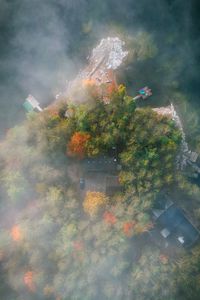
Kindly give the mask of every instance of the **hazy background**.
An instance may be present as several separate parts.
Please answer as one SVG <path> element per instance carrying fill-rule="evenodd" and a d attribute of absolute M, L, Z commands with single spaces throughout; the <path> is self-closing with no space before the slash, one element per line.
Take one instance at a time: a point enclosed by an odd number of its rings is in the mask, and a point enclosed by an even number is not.
<path fill-rule="evenodd" d="M 101 38 L 110 35 L 111 27 L 133 35 L 140 31 L 144 31 L 150 34 L 153 38 L 158 50 L 157 56 L 147 62 L 130 65 L 129 69 L 124 70 L 126 74 L 123 79 L 128 86 L 129 92 L 135 93 L 141 85 L 149 85 L 153 90 L 154 96 L 148 100 L 150 104 L 164 105 L 168 104 L 164 95 L 169 93 L 167 88 L 178 82 L 177 90 L 185 95 L 189 104 L 185 109 L 184 121 L 188 120 L 195 125 L 194 131 L 199 132 L 199 121 L 198 117 L 200 86 L 200 72 L 199 68 L 200 58 L 200 39 L 199 35 L 200 27 L 199 13 L 200 9 L 200 2 L 195 0 L 71 0 L 0 0 L 0 137 L 3 137 L 7 130 L 24 119 L 25 115 L 22 105 L 29 93 L 36 97 L 43 106 L 51 102 L 57 93 L 64 88 L 67 79 L 72 79 L 86 62 L 86 57 Z M 196 114 L 191 114 L 193 109 Z"/>
<path fill-rule="evenodd" d="M 199 51 L 200 42 L 199 38 L 200 22 L 199 17 L 200 5 L 199 1 L 191 0 L 126 0 L 122 1 L 110 0 L 44 0 L 40 1 L 34 0 L 0 0 L 0 102 L 0 119 L 1 137 L 7 130 L 25 117 L 21 104 L 30 92 L 44 105 L 51 102 L 58 91 L 64 87 L 66 79 L 73 78 L 77 72 L 86 61 L 87 55 L 102 36 L 107 36 L 110 27 L 117 26 L 133 33 L 139 30 L 144 30 L 150 33 L 154 38 L 159 50 L 154 63 L 150 65 L 147 74 L 142 74 L 144 82 L 151 85 L 157 95 L 166 80 L 179 80 L 181 91 L 189 95 L 189 99 L 194 105 L 198 105 L 198 100 L 200 89 L 199 62 L 200 62 Z M 162 71 L 162 64 L 168 60 L 175 63 L 169 72 Z M 138 79 L 133 75 L 133 83 Z M 155 71 L 161 69 L 159 74 Z"/>

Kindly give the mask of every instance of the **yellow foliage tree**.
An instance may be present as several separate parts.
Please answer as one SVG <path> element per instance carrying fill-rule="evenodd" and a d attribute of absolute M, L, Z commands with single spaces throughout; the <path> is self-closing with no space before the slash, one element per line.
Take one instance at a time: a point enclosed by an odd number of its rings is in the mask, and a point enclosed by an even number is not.
<path fill-rule="evenodd" d="M 88 191 L 84 200 L 83 205 L 84 211 L 90 215 L 91 217 L 97 215 L 100 210 L 104 208 L 109 201 L 109 199 L 104 193 L 92 191 Z"/>

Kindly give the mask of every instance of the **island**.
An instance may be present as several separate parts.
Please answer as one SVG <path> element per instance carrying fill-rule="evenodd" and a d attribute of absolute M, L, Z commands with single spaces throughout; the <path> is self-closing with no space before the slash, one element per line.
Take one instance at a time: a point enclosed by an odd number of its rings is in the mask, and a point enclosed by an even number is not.
<path fill-rule="evenodd" d="M 0 258 L 2 266 L 9 279 L 12 289 L 27 299 L 68 300 L 72 299 L 83 300 L 114 299 L 141 300 L 182 299 L 182 294 L 193 295 L 196 300 L 199 292 L 198 281 L 200 275 L 199 220 L 194 208 L 188 208 L 189 204 L 181 201 L 175 194 L 187 194 L 193 204 L 200 193 L 198 187 L 191 189 L 192 185 L 182 168 L 183 158 L 196 166 L 196 160 L 188 149 L 184 152 L 185 135 L 173 104 L 163 108 L 152 108 L 148 106 L 148 100 L 152 93 L 151 89 L 145 86 L 139 90 L 138 95 L 129 96 L 125 84 L 118 83 L 115 71 L 124 61 L 129 51 L 123 49 L 124 44 L 118 37 L 103 39 L 94 50 L 87 65 L 72 82 L 68 82 L 65 90 L 58 94 L 54 102 L 42 109 L 35 97 L 29 96 L 24 106 L 28 113 L 24 123 L 9 130 L 4 141 L 0 145 L 1 181 L 1 209 L 4 213 L 0 235 Z M 140 107 L 140 101 L 146 101 L 146 106 Z"/>

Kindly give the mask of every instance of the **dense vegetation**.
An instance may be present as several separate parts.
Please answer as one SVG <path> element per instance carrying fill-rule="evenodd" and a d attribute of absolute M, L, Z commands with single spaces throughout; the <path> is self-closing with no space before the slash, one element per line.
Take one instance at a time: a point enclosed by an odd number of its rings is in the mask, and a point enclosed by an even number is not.
<path fill-rule="evenodd" d="M 76 106 L 71 104 L 61 103 L 38 114 L 32 112 L 25 123 L 9 131 L 5 141 L 1 143 L 1 190 L 2 194 L 1 211 L 5 213 L 4 227 L 1 231 L 0 242 L 1 261 L 10 285 L 15 292 L 15 299 L 96 299 L 170 299 L 183 299 L 182 292 L 187 299 L 197 299 L 198 287 L 194 290 L 192 281 L 188 282 L 186 294 L 185 283 L 190 275 L 187 267 L 191 258 L 186 256 L 183 262 L 175 263 L 177 258 L 171 258 L 149 240 L 148 230 L 153 226 L 150 215 L 151 209 L 155 202 L 157 193 L 163 188 L 172 188 L 176 181 L 175 160 L 181 138 L 180 133 L 173 122 L 149 109 L 136 108 L 134 100 L 128 96 L 124 86 L 119 86 L 118 90 L 113 93 L 109 104 L 104 104 L 98 95 L 94 96 L 93 105 L 86 103 Z M 122 167 L 119 176 L 123 190 L 110 198 L 100 192 L 89 192 L 84 196 L 79 187 L 79 173 L 82 168 L 81 161 L 87 157 L 97 157 L 101 155 L 110 156 L 114 146 L 117 151 L 117 158 Z M 194 257 L 194 269 L 198 258 L 198 249 Z M 69 116 L 65 117 L 66 110 L 71 112 Z M 5 299 L 12 299 L 10 293 Z"/>
<path fill-rule="evenodd" d="M 0 245 L 1 277 L 0 294 L 1 300 L 54 299 L 84 299 L 144 299 L 199 300 L 200 250 L 198 245 L 188 253 L 167 253 L 150 242 L 147 233 L 152 224 L 149 213 L 159 191 L 163 186 L 170 190 L 180 207 L 184 207 L 194 222 L 200 227 L 199 188 L 174 170 L 174 160 L 180 137 L 173 123 L 146 109 L 135 110 L 135 105 L 123 90 L 113 96 L 113 105 L 105 106 L 95 98 L 95 106 L 87 105 L 76 107 L 63 105 L 38 115 L 29 115 L 26 123 L 8 131 L 5 141 L 1 143 L 1 200 L 0 204 L 1 218 Z M 120 36 L 129 49 L 129 59 L 120 73 L 120 82 L 125 82 L 132 95 L 146 83 L 154 90 L 154 98 L 148 103 L 153 106 L 167 104 L 172 101 L 178 108 L 191 149 L 200 152 L 199 119 L 199 18 L 197 5 L 192 6 L 193 1 L 167 0 L 151 2 L 147 0 L 118 2 L 111 0 L 39 1 L 16 1 L 1 4 L 1 95 L 2 103 L 0 120 L 3 134 L 6 127 L 10 127 L 25 115 L 20 109 L 22 101 L 29 91 L 41 100 L 49 103 L 55 91 L 60 90 L 65 84 L 66 77 L 70 78 L 77 72 L 93 46 L 106 34 Z M 90 194 L 83 200 L 78 187 L 80 161 L 86 156 L 109 154 L 113 146 L 117 147 L 118 159 L 122 166 L 120 181 L 123 186 L 123 194 L 116 194 L 111 200 L 102 194 Z M 67 108 L 74 112 L 69 120 L 63 117 Z M 76 58 L 72 68 L 70 61 Z"/>
<path fill-rule="evenodd" d="M 66 109 L 65 105 L 36 115 L 30 115 L 26 123 L 7 132 L 5 141 L 1 142 L 0 179 L 1 184 L 0 205 L 1 218 L 0 247 L 1 275 L 0 294 L 1 300 L 56 299 L 72 300 L 77 299 L 144 299 L 199 300 L 200 250 L 198 245 L 188 253 L 167 253 L 150 242 L 146 231 L 152 226 L 149 214 L 157 193 L 163 186 L 170 190 L 179 206 L 185 208 L 193 221 L 200 227 L 200 189 L 174 170 L 174 159 L 179 141 L 179 134 L 172 123 L 147 109 L 135 110 L 135 104 L 122 93 L 121 97 L 112 95 L 119 106 L 105 106 L 95 98 L 95 106 L 87 105 L 76 107 L 70 106 L 73 117 L 67 120 L 64 116 Z M 24 113 L 20 108 L 27 93 L 32 93 L 44 104 L 51 101 L 52 96 L 65 85 L 65 80 L 75 75 L 93 47 L 104 35 L 120 36 L 129 49 L 128 63 L 120 73 L 120 82 L 125 82 L 132 95 L 146 83 L 153 89 L 154 95 L 148 103 L 153 106 L 169 104 L 172 100 L 181 116 L 188 141 L 192 149 L 199 152 L 200 148 L 199 121 L 199 11 L 197 1 L 171 0 L 157 0 L 154 5 L 147 0 L 118 2 L 113 0 L 33 1 L 13 0 L 11 4 L 2 0 L 0 21 L 1 39 L 1 101 L 0 121 L 2 134 L 24 117 Z M 102 194 L 91 192 L 84 200 L 78 189 L 79 172 L 81 159 L 86 156 L 94 156 L 100 153 L 109 154 L 111 146 L 117 146 L 118 159 L 122 166 L 120 181 L 123 186 L 123 194 L 117 194 L 111 199 Z"/>

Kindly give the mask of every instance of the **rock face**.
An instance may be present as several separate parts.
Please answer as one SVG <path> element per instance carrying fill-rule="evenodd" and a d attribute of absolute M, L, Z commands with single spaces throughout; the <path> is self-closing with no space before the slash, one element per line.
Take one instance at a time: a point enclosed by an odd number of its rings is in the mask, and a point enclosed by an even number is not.
<path fill-rule="evenodd" d="M 195 170 L 196 172 L 200 173 L 200 169 L 198 165 L 196 163 L 198 156 L 198 154 L 189 150 L 188 143 L 186 142 L 186 138 L 185 134 L 181 120 L 174 107 L 172 103 L 170 106 L 164 107 L 154 108 L 153 111 L 157 112 L 157 113 L 168 117 L 174 121 L 181 132 L 182 136 L 180 151 L 177 157 L 177 168 L 181 170 L 183 170 L 188 164 L 192 166 Z"/>
<path fill-rule="evenodd" d="M 170 117 L 168 118 L 173 119 L 174 108 L 173 105 L 168 105 L 170 106 L 155 108 L 153 108 L 153 112 L 154 111 L 159 114 L 165 116 Z"/>
<path fill-rule="evenodd" d="M 108 69 L 116 70 L 122 63 L 124 58 L 128 55 L 128 51 L 123 51 L 123 47 L 125 43 L 118 38 L 119 37 L 111 38 L 109 37 L 105 39 L 102 39 L 99 45 L 94 49 L 93 50 L 92 55 L 90 59 L 90 62 L 97 65 L 102 62 L 103 59 L 104 61 L 104 66 Z"/>
<path fill-rule="evenodd" d="M 73 98 L 74 91 L 77 92 L 77 86 L 80 90 L 81 86 L 83 88 L 86 86 L 96 86 L 98 90 L 103 96 L 104 101 L 107 102 L 109 101 L 109 94 L 117 85 L 114 71 L 119 68 L 125 59 L 129 52 L 123 50 L 125 43 L 117 37 L 107 37 L 109 38 L 102 39 L 98 46 L 94 48 L 91 54 L 88 59 L 88 65 L 84 69 L 79 72 L 77 76 L 74 80 L 67 83 L 66 92 L 57 95 L 57 100 L 58 99 L 64 95 Z"/>

